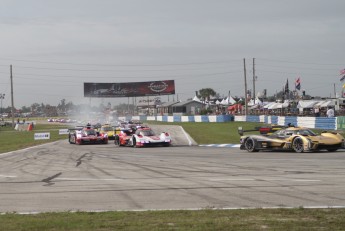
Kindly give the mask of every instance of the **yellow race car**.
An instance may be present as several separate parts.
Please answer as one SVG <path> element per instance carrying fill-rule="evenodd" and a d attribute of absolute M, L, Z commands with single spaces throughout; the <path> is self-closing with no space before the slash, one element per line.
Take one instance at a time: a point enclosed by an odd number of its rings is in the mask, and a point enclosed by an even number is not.
<path fill-rule="evenodd" d="M 318 135 L 309 129 L 301 127 L 288 127 L 280 129 L 273 133 L 269 135 L 248 135 L 246 136 L 242 135 L 240 139 L 240 149 L 245 150 L 249 152 L 256 152 L 260 150 L 287 150 L 294 151 L 299 153 L 304 152 L 311 152 L 321 150 L 328 150 L 329 152 L 333 152 L 337 150 L 345 147 L 345 141 L 344 137 L 340 134 L 336 132 L 325 131 Z M 239 127 L 239 133 L 243 135 L 243 129 Z"/>
<path fill-rule="evenodd" d="M 114 140 L 115 136 L 115 128 L 109 124 L 106 124 L 102 125 L 99 129 L 99 133 L 102 134 L 106 134 L 108 135 L 108 139 L 113 140 Z"/>

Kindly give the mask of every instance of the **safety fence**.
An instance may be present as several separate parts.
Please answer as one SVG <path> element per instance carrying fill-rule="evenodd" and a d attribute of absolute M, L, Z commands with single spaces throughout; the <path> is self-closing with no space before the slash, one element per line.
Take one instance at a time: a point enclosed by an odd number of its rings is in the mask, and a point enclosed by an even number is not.
<path fill-rule="evenodd" d="M 204 115 L 186 116 L 174 115 L 172 116 L 135 116 L 119 117 L 120 120 L 130 120 L 151 121 L 172 122 L 225 122 L 234 121 L 234 116 L 230 115 Z"/>
<path fill-rule="evenodd" d="M 235 116 L 234 122 L 235 121 L 257 122 L 261 122 L 269 124 L 275 124 L 285 126 L 292 125 L 296 126 L 312 128 L 321 129 L 329 129 L 334 130 L 338 129 L 337 122 L 339 118 L 340 117 L 327 118 L 329 117 L 305 117 L 283 116 L 266 116 L 263 115 L 259 116 Z"/>
<path fill-rule="evenodd" d="M 228 122 L 233 121 L 256 122 L 260 122 L 268 124 L 274 124 L 286 126 L 291 125 L 311 128 L 322 129 L 334 130 L 341 129 L 345 129 L 345 116 L 335 117 L 331 118 L 325 117 L 308 117 L 286 116 L 270 116 L 262 115 L 258 116 L 254 115 L 241 116 L 225 115 L 205 115 L 185 116 L 176 115 L 172 116 L 139 116 L 121 117 L 118 119 L 129 120 L 154 121 L 169 122 Z"/>

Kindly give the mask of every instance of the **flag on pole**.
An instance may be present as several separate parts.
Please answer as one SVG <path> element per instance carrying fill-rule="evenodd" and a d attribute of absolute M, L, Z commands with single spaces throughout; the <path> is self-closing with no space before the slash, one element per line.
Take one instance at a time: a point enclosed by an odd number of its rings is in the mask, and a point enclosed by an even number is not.
<path fill-rule="evenodd" d="M 300 90 L 301 88 L 301 81 L 299 76 L 295 82 L 295 88 L 296 90 Z"/>
<path fill-rule="evenodd" d="M 340 81 L 343 81 L 345 78 L 345 69 L 341 69 L 343 70 L 340 70 L 340 76 L 341 74 Z"/>

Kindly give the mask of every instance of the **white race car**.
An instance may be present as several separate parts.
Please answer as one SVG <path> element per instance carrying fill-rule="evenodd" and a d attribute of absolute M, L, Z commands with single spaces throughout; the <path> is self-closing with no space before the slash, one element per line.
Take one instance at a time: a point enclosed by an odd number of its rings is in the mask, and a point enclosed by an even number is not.
<path fill-rule="evenodd" d="M 128 146 L 138 147 L 153 146 L 163 146 L 167 147 L 171 145 L 171 141 L 172 141 L 169 133 L 165 132 L 160 133 L 159 135 L 155 135 L 155 134 L 151 128 L 146 127 L 142 127 L 137 129 L 128 142 Z"/>

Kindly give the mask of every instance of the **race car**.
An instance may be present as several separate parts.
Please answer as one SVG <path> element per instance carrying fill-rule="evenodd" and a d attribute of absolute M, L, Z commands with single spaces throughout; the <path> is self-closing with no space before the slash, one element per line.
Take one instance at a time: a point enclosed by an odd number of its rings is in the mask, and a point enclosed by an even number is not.
<path fill-rule="evenodd" d="M 171 145 L 171 138 L 169 133 L 165 132 L 160 133 L 159 135 L 155 135 L 155 134 L 151 128 L 147 127 L 140 127 L 135 130 L 134 134 L 130 135 L 126 135 L 126 137 L 123 133 L 122 138 L 120 135 L 118 136 L 119 142 L 115 141 L 116 142 L 115 144 L 135 147 L 157 146 L 165 146 L 167 147 Z M 117 139 L 116 137 L 115 140 Z"/>
<path fill-rule="evenodd" d="M 340 134 L 336 132 L 324 131 L 319 135 L 315 134 L 314 132 L 307 128 L 299 127 L 289 127 L 278 130 L 270 135 L 255 135 L 241 136 L 240 141 L 240 149 L 245 150 L 249 152 L 256 152 L 260 150 L 283 150 L 294 151 L 298 153 L 306 152 L 310 152 L 322 150 L 326 150 L 332 152 L 345 147 L 345 141 L 344 137 Z M 241 129 L 243 135 L 243 130 L 239 127 L 239 132 L 241 135 Z"/>
<path fill-rule="evenodd" d="M 115 128 L 112 126 L 108 124 L 105 124 L 101 126 L 98 130 L 100 134 L 106 134 L 108 135 L 108 139 L 110 140 L 113 140 L 115 136 Z"/>
<path fill-rule="evenodd" d="M 114 144 L 118 146 L 132 146 L 132 141 L 131 143 L 129 142 L 131 139 L 134 133 L 134 130 L 130 129 L 122 128 L 119 133 L 115 135 L 114 140 Z"/>
<path fill-rule="evenodd" d="M 101 134 L 94 129 L 94 128 L 90 126 L 85 126 L 87 127 L 77 127 L 74 129 L 70 129 L 69 136 L 69 143 L 72 144 L 107 144 L 108 142 L 108 135 L 106 134 Z"/>

